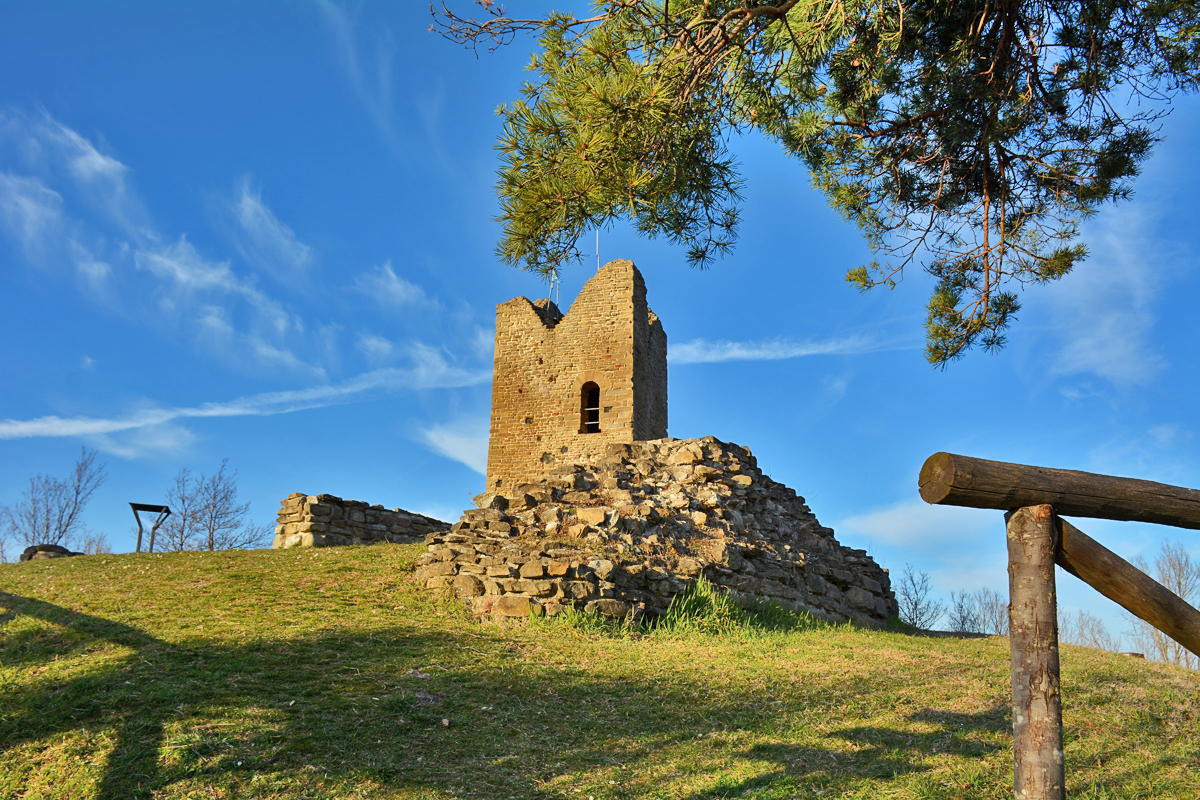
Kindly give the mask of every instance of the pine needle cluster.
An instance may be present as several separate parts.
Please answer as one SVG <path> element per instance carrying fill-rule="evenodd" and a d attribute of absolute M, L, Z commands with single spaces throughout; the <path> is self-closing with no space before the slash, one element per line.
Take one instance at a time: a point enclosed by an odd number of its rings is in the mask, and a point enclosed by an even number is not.
<path fill-rule="evenodd" d="M 742 183 L 729 143 L 731 135 L 757 129 L 807 165 L 815 185 L 838 211 L 860 228 L 878 258 L 849 271 L 846 278 L 861 289 L 895 286 L 909 265 L 918 264 L 938 280 L 927 306 L 927 358 L 942 367 L 974 346 L 998 349 L 1021 306 L 1014 288 L 1057 280 L 1087 256 L 1079 226 L 1105 203 L 1128 198 L 1141 163 L 1150 155 L 1172 96 L 1196 89 L 1200 49 L 1200 6 L 1181 0 L 753 0 L 601 0 L 590 18 L 563 14 L 524 20 L 509 18 L 493 2 L 481 2 L 483 21 L 462 18 L 444 6 L 435 13 L 435 29 L 469 46 L 506 44 L 523 31 L 537 31 L 540 45 L 521 99 L 499 110 L 504 120 L 498 189 L 505 232 L 497 250 L 506 262 L 547 274 L 581 256 L 577 244 L 586 232 L 626 218 L 645 236 L 664 236 L 687 247 L 689 262 L 703 268 L 736 242 Z"/>

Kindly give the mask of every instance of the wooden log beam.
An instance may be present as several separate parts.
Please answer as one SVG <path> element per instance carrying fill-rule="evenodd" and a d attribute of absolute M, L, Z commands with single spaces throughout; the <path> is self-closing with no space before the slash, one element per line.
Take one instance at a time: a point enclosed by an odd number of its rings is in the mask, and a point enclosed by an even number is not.
<path fill-rule="evenodd" d="M 920 494 L 927 503 L 1006 510 L 1045 504 L 1053 505 L 1059 515 L 1148 522 L 1200 530 L 1200 491 L 1141 480 L 999 462 L 941 452 L 928 457 L 920 472 Z"/>
<path fill-rule="evenodd" d="M 1055 577 L 1056 528 L 1054 524 L 1054 510 L 1049 504 L 1016 509 L 1006 515 L 1010 586 L 1010 634 L 1014 745 L 1014 793 L 1016 800 L 1065 800 L 1065 789 Z"/>
<path fill-rule="evenodd" d="M 1200 655 L 1200 612 L 1185 601 L 1132 565 L 1064 520 L 1056 519 L 1060 543 L 1055 560 L 1064 570 L 1079 578 L 1110 599 L 1172 638 L 1196 655 Z"/>

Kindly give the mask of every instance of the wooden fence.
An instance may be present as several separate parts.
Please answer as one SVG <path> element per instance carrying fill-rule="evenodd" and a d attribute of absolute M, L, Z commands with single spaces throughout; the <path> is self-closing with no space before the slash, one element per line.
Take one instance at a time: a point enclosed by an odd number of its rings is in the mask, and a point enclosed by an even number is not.
<path fill-rule="evenodd" d="M 1200 491 L 1140 480 L 990 461 L 942 452 L 928 458 L 920 471 L 920 494 L 928 503 L 1005 510 L 1009 563 L 1014 749 L 1014 793 L 1017 800 L 1065 800 L 1056 592 L 1054 567 L 1055 563 L 1200 656 L 1200 611 L 1057 515 L 1149 522 L 1200 530 Z"/>

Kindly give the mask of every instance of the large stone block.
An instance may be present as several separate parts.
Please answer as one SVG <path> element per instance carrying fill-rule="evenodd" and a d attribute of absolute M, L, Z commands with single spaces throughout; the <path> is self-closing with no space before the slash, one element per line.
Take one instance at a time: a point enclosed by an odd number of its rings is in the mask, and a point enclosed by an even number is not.
<path fill-rule="evenodd" d="M 595 611 L 607 617 L 612 618 L 622 619 L 630 615 L 631 608 L 630 604 L 624 601 L 615 599 L 600 599 L 587 602 L 585 606 L 585 610 L 590 612 Z"/>
<path fill-rule="evenodd" d="M 598 526 L 605 523 L 607 516 L 611 509 L 604 507 L 596 507 L 592 508 L 579 508 L 577 511 L 577 517 L 581 523 Z"/>
<path fill-rule="evenodd" d="M 524 596 L 506 594 L 496 598 L 492 605 L 492 614 L 504 617 L 516 617 L 541 616 L 544 611 L 541 605 L 536 601 Z"/>
<path fill-rule="evenodd" d="M 485 593 L 484 584 L 474 576 L 461 574 L 453 579 L 451 587 L 456 597 L 461 598 L 481 596 Z"/>

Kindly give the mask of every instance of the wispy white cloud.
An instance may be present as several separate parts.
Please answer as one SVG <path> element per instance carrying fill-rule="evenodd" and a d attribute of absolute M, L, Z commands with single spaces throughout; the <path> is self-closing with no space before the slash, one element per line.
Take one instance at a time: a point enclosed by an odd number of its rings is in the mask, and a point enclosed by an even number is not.
<path fill-rule="evenodd" d="M 245 416 L 266 416 L 290 413 L 358 401 L 374 395 L 399 391 L 466 387 L 488 382 L 491 372 L 465 369 L 450 364 L 436 349 L 418 342 L 409 347 L 408 354 L 411 366 L 403 368 L 383 368 L 364 373 L 347 381 L 295 390 L 257 394 L 221 403 L 215 402 L 189 407 L 146 407 L 122 416 L 107 418 L 81 416 L 71 417 L 48 416 L 27 420 L 0 420 L 0 439 L 17 439 L 43 437 L 78 437 L 97 436 L 164 425 L 177 420 Z"/>
<path fill-rule="evenodd" d="M 921 550 L 937 548 L 962 541 L 994 527 L 998 516 L 996 511 L 949 506 L 934 506 L 919 500 L 899 502 L 886 507 L 847 518 L 838 525 L 839 530 L 848 529 L 879 543 Z"/>
<path fill-rule="evenodd" d="M 1102 474 L 1131 477 L 1162 482 L 1173 485 L 1193 485 L 1197 479 L 1192 448 L 1188 442 L 1192 436 L 1190 431 L 1176 424 L 1167 423 L 1148 427 L 1141 431 L 1117 428 L 1103 438 L 1098 437 L 1094 445 L 1088 449 L 1084 469 Z"/>
<path fill-rule="evenodd" d="M 476 325 L 471 344 L 471 350 L 476 356 L 482 360 L 491 361 L 494 357 L 495 331 L 491 328 L 484 328 Z"/>
<path fill-rule="evenodd" d="M 1181 441 L 1185 441 L 1191 438 L 1191 433 L 1177 424 L 1171 423 L 1167 423 L 1150 427 L 1148 432 L 1153 439 L 1162 445 L 1170 445 Z"/>
<path fill-rule="evenodd" d="M 94 293 L 104 292 L 113 273 L 112 265 L 107 262 L 96 259 L 90 250 L 75 240 L 70 240 L 68 244 L 77 272 L 89 286 Z"/>
<path fill-rule="evenodd" d="M 753 342 L 712 341 L 697 339 L 669 346 L 668 360 L 673 364 L 714 363 L 733 361 L 751 361 L 778 360 L 817 355 L 851 355 L 875 352 L 892 348 L 869 337 L 856 336 L 818 341 L 808 340 L 800 341 L 780 338 Z"/>
<path fill-rule="evenodd" d="M 323 370 L 295 356 L 296 349 L 306 344 L 302 319 L 259 288 L 253 275 L 237 275 L 229 260 L 205 256 L 185 235 L 168 236 L 153 228 L 129 183 L 129 168 L 84 137 L 49 116 L 2 110 L 0 114 L 0 156 L 33 174 L 0 173 L 0 229 L 23 246 L 31 263 L 70 262 L 92 298 L 137 317 L 157 319 L 189 331 L 216 356 L 245 368 L 269 367 L 323 378 Z M 299 270 L 311 263 L 314 254 L 270 210 L 245 181 L 235 208 L 241 238 L 248 251 L 271 268 Z M 146 298 L 157 304 L 159 314 L 145 314 Z M 152 277 L 152 285 L 132 277 L 136 271 Z"/>
<path fill-rule="evenodd" d="M 41 260 L 51 237 L 60 235 L 62 224 L 62 198 L 60 194 L 48 188 L 41 180 L 31 177 L 0 173 L 0 221 L 11 237 L 19 241 L 31 259 Z"/>
<path fill-rule="evenodd" d="M 257 313 L 257 322 L 279 336 L 300 327 L 299 319 L 285 310 L 282 304 L 263 293 L 250 281 L 241 279 L 234 274 L 228 261 L 216 261 L 205 257 L 182 235 L 177 241 L 164 245 L 159 244 L 136 250 L 133 256 L 136 267 L 152 274 L 164 281 L 168 289 L 174 293 L 172 300 L 177 304 L 196 306 L 201 320 L 207 320 L 219 306 L 213 302 L 225 295 L 239 296 L 253 306 Z"/>
<path fill-rule="evenodd" d="M 1048 288 L 1045 294 L 1051 306 L 1049 316 L 1061 341 L 1052 363 L 1052 372 L 1062 376 L 1090 373 L 1117 384 L 1134 385 L 1145 384 L 1161 372 L 1167 363 L 1153 345 L 1153 330 L 1157 322 L 1154 308 L 1163 262 L 1170 260 L 1160 245 L 1146 235 L 1147 224 L 1142 214 L 1131 209 L 1122 209 L 1122 215 L 1108 215 L 1108 226 L 1091 234 L 1093 254 L 1072 273 Z"/>
<path fill-rule="evenodd" d="M 153 455 L 166 456 L 178 454 L 187 450 L 198 438 L 194 433 L 182 425 L 167 422 L 128 430 L 80 437 L 100 451 L 127 459 L 133 459 Z"/>
<path fill-rule="evenodd" d="M 105 182 L 115 187 L 123 185 L 128 168 L 115 158 L 99 152 L 92 143 L 73 130 L 54 120 L 47 114 L 43 114 L 43 122 L 46 128 L 45 138 L 58 143 L 67 155 L 67 168 L 80 182 Z"/>
<path fill-rule="evenodd" d="M 56 120 L 44 111 L 35 116 L 11 111 L 0 112 L 0 126 L 6 135 L 21 139 L 30 157 L 27 162 L 32 168 L 40 167 L 55 175 L 65 173 L 78 197 L 116 225 L 127 236 L 135 236 L 148 224 L 144 210 L 128 184 L 129 168 L 113 156 L 103 153 L 88 139 Z"/>
<path fill-rule="evenodd" d="M 935 506 L 916 499 L 901 501 L 846 518 L 835 525 L 840 542 L 865 544 L 881 563 L 890 568 L 894 588 L 906 563 L 914 564 L 917 572 L 928 571 L 936 593 L 947 593 L 954 589 L 973 591 L 982 586 L 1005 590 L 1004 527 L 1003 516 L 999 511 L 951 506 Z"/>
<path fill-rule="evenodd" d="M 239 227 L 238 246 L 243 256 L 250 262 L 264 268 L 279 280 L 290 280 L 307 271 L 315 261 L 314 250 L 298 239 L 292 228 L 280 221 L 262 199 L 261 192 L 251 188 L 247 177 L 241 181 L 232 210 Z"/>
<path fill-rule="evenodd" d="M 421 433 L 424 443 L 436 452 L 446 457 L 463 464 L 481 474 L 486 474 L 489 433 L 487 419 L 465 419 L 450 423 L 435 425 L 425 429 Z"/>
<path fill-rule="evenodd" d="M 438 305 L 430 299 L 421 287 L 397 275 L 389 258 L 384 264 L 358 276 L 353 284 L 356 290 L 373 297 L 382 304 L 395 306 Z"/>
<path fill-rule="evenodd" d="M 364 53 L 360 49 L 356 36 L 357 20 L 346 9 L 330 0 L 315 0 L 333 40 L 338 56 L 356 95 L 372 121 L 389 144 L 394 147 L 400 144 L 394 122 L 392 76 L 396 48 L 390 29 L 384 28 L 375 31 L 371 48 Z"/>
<path fill-rule="evenodd" d="M 395 353 L 395 346 L 387 339 L 378 335 L 360 334 L 357 344 L 357 349 L 365 355 L 368 360 L 373 363 L 380 363 L 389 359 Z"/>

